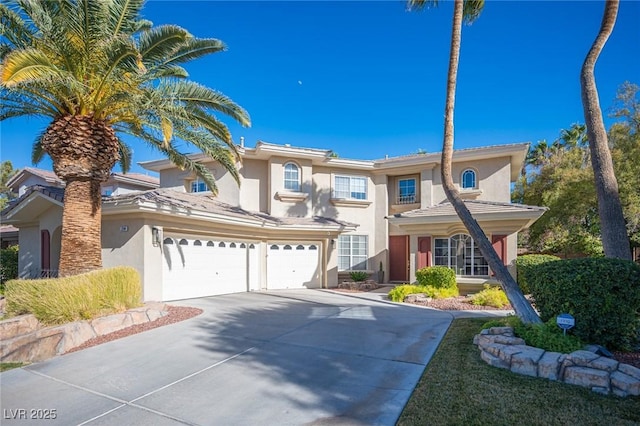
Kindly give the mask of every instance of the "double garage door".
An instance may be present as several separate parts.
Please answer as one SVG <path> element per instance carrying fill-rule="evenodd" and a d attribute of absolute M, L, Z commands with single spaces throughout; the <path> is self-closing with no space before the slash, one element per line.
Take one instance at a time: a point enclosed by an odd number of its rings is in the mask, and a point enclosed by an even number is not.
<path fill-rule="evenodd" d="M 319 245 L 306 243 L 267 243 L 266 248 L 258 242 L 200 238 L 188 236 L 165 234 L 163 245 L 163 300 L 173 300 L 266 289 L 305 288 L 316 288 L 321 287 Z M 266 276 L 263 281 L 263 265 L 266 265 Z"/>

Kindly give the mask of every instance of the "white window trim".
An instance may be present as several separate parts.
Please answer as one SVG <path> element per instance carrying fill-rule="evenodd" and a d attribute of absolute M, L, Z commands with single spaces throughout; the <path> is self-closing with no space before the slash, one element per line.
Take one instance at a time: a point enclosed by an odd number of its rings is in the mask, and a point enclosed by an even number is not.
<path fill-rule="evenodd" d="M 460 176 L 460 188 L 464 191 L 470 191 L 477 190 L 479 182 L 478 181 L 478 175 L 477 171 L 471 168 L 465 168 L 462 172 Z M 464 177 L 467 172 L 472 172 L 474 176 L 474 185 L 471 187 L 464 187 Z"/>
<path fill-rule="evenodd" d="M 471 239 L 471 271 L 473 272 L 476 266 L 475 263 L 476 256 L 474 256 L 474 250 L 476 246 L 475 240 L 469 235 L 464 233 L 457 233 L 459 234 L 452 235 L 448 237 L 434 237 L 433 240 L 432 254 L 433 258 L 433 266 L 446 266 L 453 269 L 451 260 L 452 258 L 451 241 L 454 236 L 459 235 L 464 235 Z M 447 265 L 440 265 L 436 263 L 436 240 L 447 240 Z M 457 277 L 480 277 L 485 278 L 490 276 L 490 269 L 487 263 L 487 275 L 479 274 L 477 275 L 473 274 L 469 275 L 465 274 L 459 274 L 459 270 L 460 266 L 456 264 L 457 270 L 454 269 Z M 466 268 L 465 264 L 462 268 Z"/>
<path fill-rule="evenodd" d="M 195 178 L 188 181 L 188 188 L 190 193 L 198 194 L 202 193 L 211 192 L 204 181 L 198 177 Z M 198 190 L 194 191 L 193 189 L 194 183 L 198 188 L 200 184 L 203 184 L 206 189 L 202 191 L 198 191 Z"/>
<path fill-rule="evenodd" d="M 408 205 L 417 203 L 418 195 L 418 188 L 417 179 L 414 177 L 405 177 L 397 179 L 396 190 L 397 191 L 396 196 L 396 204 L 401 205 Z M 400 183 L 403 181 L 410 181 L 411 179 L 414 183 L 414 191 L 413 195 L 405 196 L 408 197 L 413 197 L 406 200 L 402 200 L 403 197 L 401 196 Z"/>
<path fill-rule="evenodd" d="M 292 161 L 287 161 L 283 166 L 283 192 L 295 193 L 299 193 L 301 191 L 302 181 L 302 170 L 299 165 Z M 294 166 L 297 170 L 297 189 L 292 189 L 286 188 L 287 179 L 286 176 L 286 171 L 288 165 Z M 294 180 L 289 180 L 292 182 Z"/>
<path fill-rule="evenodd" d="M 332 174 L 332 194 L 331 198 L 332 202 L 337 201 L 338 203 L 342 202 L 351 203 L 356 203 L 358 204 L 363 203 L 367 205 L 371 203 L 369 200 L 369 178 L 366 176 L 360 175 L 334 174 Z M 363 179 L 365 183 L 364 190 L 365 199 L 355 198 L 351 197 L 352 190 L 351 181 L 353 179 Z M 347 197 L 336 196 L 336 182 L 337 178 L 349 178 L 349 193 Z"/>
<path fill-rule="evenodd" d="M 350 234 L 348 235 L 340 235 L 338 238 L 337 254 L 338 266 L 338 272 L 365 271 L 369 271 L 369 250 L 370 246 L 369 241 L 369 236 L 364 234 Z M 354 262 L 353 258 L 356 256 L 363 256 L 361 255 L 353 255 L 353 246 L 351 237 L 364 237 L 366 246 L 365 249 L 365 269 L 353 269 Z M 349 238 L 349 269 L 340 269 L 340 258 L 347 255 L 340 255 L 340 238 Z"/>

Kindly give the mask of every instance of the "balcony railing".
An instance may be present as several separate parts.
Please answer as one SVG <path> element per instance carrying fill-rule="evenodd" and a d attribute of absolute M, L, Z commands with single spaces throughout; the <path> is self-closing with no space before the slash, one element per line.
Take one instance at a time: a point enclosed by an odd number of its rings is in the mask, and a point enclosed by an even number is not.
<path fill-rule="evenodd" d="M 415 194 L 411 194 L 413 195 L 409 195 L 401 196 L 397 197 L 396 204 L 411 204 L 416 203 L 416 198 Z"/>

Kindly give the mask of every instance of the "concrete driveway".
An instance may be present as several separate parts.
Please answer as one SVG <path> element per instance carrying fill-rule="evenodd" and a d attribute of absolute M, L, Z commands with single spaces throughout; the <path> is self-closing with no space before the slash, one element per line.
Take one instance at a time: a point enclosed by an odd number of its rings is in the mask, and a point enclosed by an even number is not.
<path fill-rule="evenodd" d="M 0 374 L 2 425 L 24 424 L 97 425 L 324 425 L 391 425 L 395 423 L 428 362 L 452 320 L 451 314 L 417 307 L 390 303 L 318 290 L 303 290 L 260 293 L 243 293 L 184 301 L 175 303 L 202 308 L 205 313 L 190 320 L 159 328 L 23 368 Z M 55 420 L 38 420 L 44 416 L 51 416 L 55 409 Z"/>

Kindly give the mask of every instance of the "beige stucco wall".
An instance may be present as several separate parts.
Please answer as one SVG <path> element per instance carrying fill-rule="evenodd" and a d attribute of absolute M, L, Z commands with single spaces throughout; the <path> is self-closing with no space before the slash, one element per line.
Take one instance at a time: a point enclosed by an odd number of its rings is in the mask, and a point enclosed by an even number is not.
<path fill-rule="evenodd" d="M 232 205 L 239 205 L 240 197 L 239 198 L 240 189 L 238 185 L 231 174 L 219 164 L 214 162 L 206 163 L 207 167 L 211 172 L 216 180 L 218 191 L 217 200 Z M 177 168 L 165 169 L 160 172 L 160 188 L 171 188 L 179 191 L 190 192 L 190 182 L 197 178 L 194 173 L 187 171 L 183 171 Z M 210 192 L 203 192 L 202 194 L 210 194 Z"/>
<path fill-rule="evenodd" d="M 149 286 L 144 272 L 150 272 L 153 270 L 145 268 L 145 260 L 146 250 L 144 234 L 144 219 L 129 216 L 103 216 L 102 227 L 102 247 L 103 267 L 107 268 L 118 266 L 130 266 L 136 269 L 140 273 L 143 287 L 143 296 L 144 300 L 160 300 L 160 298 L 154 297 L 154 291 L 153 286 Z"/>
<path fill-rule="evenodd" d="M 472 169 L 476 171 L 477 187 L 483 192 L 475 199 L 482 200 L 504 202 L 510 202 L 510 157 L 501 157 L 499 158 L 479 160 L 471 162 L 461 162 L 452 164 L 452 176 L 455 184 L 460 185 L 462 172 L 467 169 Z M 433 172 L 433 194 L 432 205 L 438 204 L 446 200 L 446 195 L 443 190 L 441 176 L 441 167 L 437 165 Z"/>
<path fill-rule="evenodd" d="M 19 249 L 18 272 L 18 276 L 21 278 L 29 278 L 33 272 L 39 270 L 41 265 L 40 256 L 40 229 L 39 224 L 34 224 L 19 227 Z"/>
<path fill-rule="evenodd" d="M 313 216 L 312 207 L 312 194 L 315 188 L 312 178 L 313 172 L 311 161 L 307 159 L 292 159 L 284 157 L 271 157 L 268 162 L 268 171 L 269 175 L 268 184 L 268 211 L 272 216 L 307 217 Z M 290 162 L 296 164 L 299 168 L 301 185 L 299 193 L 307 194 L 306 200 L 298 201 L 288 201 L 277 194 L 291 192 L 284 189 L 284 166 Z"/>
<path fill-rule="evenodd" d="M 349 234 L 358 235 L 366 235 L 368 239 L 368 270 L 377 272 L 380 259 L 386 266 L 386 223 L 384 219 L 387 210 L 386 201 L 387 197 L 385 185 L 387 176 L 373 176 L 369 173 L 337 168 L 315 167 L 313 171 L 313 185 L 314 189 L 313 206 L 313 215 L 331 217 L 348 222 L 358 224 L 358 228 Z M 331 200 L 332 187 L 335 175 L 362 176 L 367 177 L 367 200 L 370 204 L 358 204 L 350 205 L 334 204 Z M 337 239 L 329 255 L 329 269 L 337 271 Z"/>
<path fill-rule="evenodd" d="M 251 211 L 258 211 L 266 213 L 268 210 L 268 189 L 269 181 L 267 161 L 246 159 L 245 158 L 240 169 L 241 179 L 239 204 L 243 209 Z"/>

